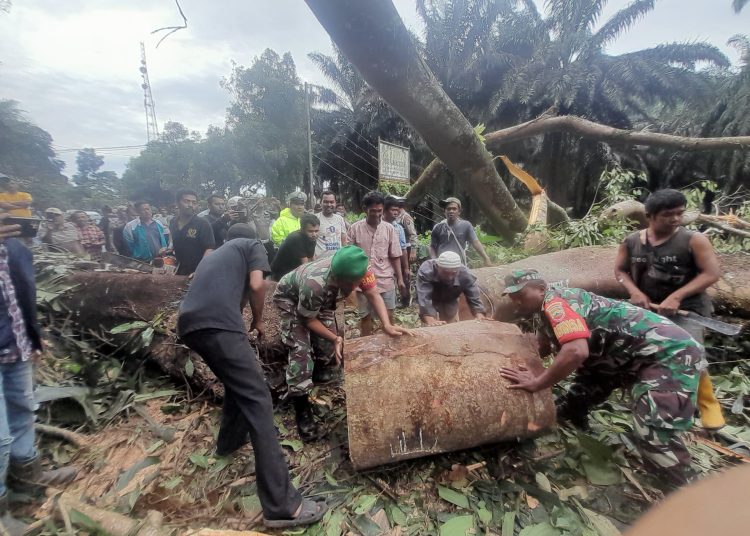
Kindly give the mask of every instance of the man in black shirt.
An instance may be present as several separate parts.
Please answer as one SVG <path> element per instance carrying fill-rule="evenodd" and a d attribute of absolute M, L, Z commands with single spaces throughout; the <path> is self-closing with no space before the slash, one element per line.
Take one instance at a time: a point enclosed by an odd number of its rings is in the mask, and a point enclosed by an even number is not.
<path fill-rule="evenodd" d="M 320 226 L 320 222 L 318 218 L 312 214 L 306 213 L 301 216 L 300 221 L 300 229 L 289 234 L 282 243 L 271 265 L 272 274 L 275 281 L 279 281 L 285 275 L 301 265 L 311 261 L 314 257 L 316 244 Z"/>
<path fill-rule="evenodd" d="M 178 262 L 177 275 L 189 275 L 194 273 L 199 263 L 203 257 L 214 249 L 215 245 L 214 233 L 209 222 L 197 215 L 198 199 L 196 192 L 189 190 L 179 190 L 176 196 L 178 215 L 172 219 L 169 226 L 174 248 L 174 252 Z"/>
<path fill-rule="evenodd" d="M 226 202 L 223 196 L 215 193 L 208 197 L 207 202 L 208 210 L 201 214 L 203 217 L 208 220 L 210 224 L 214 223 L 224 215 Z"/>
<path fill-rule="evenodd" d="M 200 263 L 187 293 L 180 306 L 177 327 L 178 335 L 187 346 L 199 354 L 225 387 L 222 421 L 217 440 L 216 455 L 225 456 L 242 447 L 249 433 L 254 452 L 258 494 L 263 510 L 266 526 L 276 528 L 315 523 L 321 519 L 327 508 L 325 504 L 302 498 L 290 481 L 287 465 L 278 440 L 274 422 L 272 400 L 254 351 L 248 340 L 247 331 L 242 315 L 245 304 L 249 301 L 253 318 L 250 331 L 256 330 L 260 338 L 264 332 L 263 313 L 265 293 L 263 277 L 269 270 L 266 249 L 258 240 L 237 238 L 227 242 Z"/>

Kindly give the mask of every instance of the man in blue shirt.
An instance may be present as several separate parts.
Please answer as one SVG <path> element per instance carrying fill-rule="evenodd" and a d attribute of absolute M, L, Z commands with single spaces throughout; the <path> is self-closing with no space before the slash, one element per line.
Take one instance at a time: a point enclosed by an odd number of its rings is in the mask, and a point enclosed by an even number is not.
<path fill-rule="evenodd" d="M 123 231 L 124 239 L 132 254 L 132 257 L 145 262 L 150 262 L 155 258 L 162 255 L 168 244 L 163 226 L 153 218 L 151 206 L 147 201 L 139 201 L 134 204 L 139 217 L 133 220 L 126 225 Z"/>

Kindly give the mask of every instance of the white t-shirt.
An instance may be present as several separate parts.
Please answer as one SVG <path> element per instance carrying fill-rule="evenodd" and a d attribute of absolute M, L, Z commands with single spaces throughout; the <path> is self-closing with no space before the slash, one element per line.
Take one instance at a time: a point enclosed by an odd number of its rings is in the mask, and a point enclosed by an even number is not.
<path fill-rule="evenodd" d="M 329 217 L 324 216 L 322 212 L 314 215 L 320 220 L 320 229 L 316 245 L 315 253 L 316 257 L 326 251 L 334 251 L 342 248 L 341 237 L 346 231 L 345 222 L 342 216 L 336 213 L 333 214 Z"/>

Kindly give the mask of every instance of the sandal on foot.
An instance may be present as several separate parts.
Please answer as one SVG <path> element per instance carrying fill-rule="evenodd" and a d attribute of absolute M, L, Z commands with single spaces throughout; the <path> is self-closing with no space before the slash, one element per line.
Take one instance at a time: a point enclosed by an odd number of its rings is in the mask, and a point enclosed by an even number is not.
<path fill-rule="evenodd" d="M 328 509 L 327 504 L 323 501 L 317 502 L 309 499 L 303 498 L 299 515 L 290 519 L 264 519 L 264 524 L 266 528 L 285 528 L 309 525 L 316 523 L 322 519 Z"/>

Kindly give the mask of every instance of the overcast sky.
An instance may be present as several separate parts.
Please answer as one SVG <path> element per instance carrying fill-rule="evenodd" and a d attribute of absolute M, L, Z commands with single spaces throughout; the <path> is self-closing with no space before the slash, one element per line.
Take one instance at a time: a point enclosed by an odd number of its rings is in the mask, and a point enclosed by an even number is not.
<path fill-rule="evenodd" d="M 156 50 L 157 37 L 150 35 L 151 30 L 182 23 L 173 0 L 14 0 L 9 13 L 0 13 L 0 98 L 17 100 L 33 122 L 50 132 L 58 149 L 139 145 L 146 143 L 145 116 L 139 69 L 141 40 L 145 42 L 150 77 L 159 125 L 169 120 L 179 121 L 192 130 L 205 131 L 209 124 L 222 124 L 229 96 L 218 82 L 230 73 L 232 60 L 246 66 L 266 48 L 292 53 L 302 79 L 316 83 L 326 82 L 305 55 L 312 51 L 330 52 L 330 40 L 302 0 L 180 0 L 188 20 L 188 28 L 173 34 Z M 719 47 L 736 63 L 739 55 L 725 43 L 732 34 L 749 32 L 750 8 L 739 15 L 732 13 L 730 0 L 658 0 L 656 9 L 608 49 L 616 54 L 667 42 L 704 40 Z M 105 168 L 122 173 L 129 157 L 138 154 L 138 149 L 99 152 L 105 156 Z M 415 11 L 415 0 L 394 0 L 406 25 L 419 33 L 421 26 Z M 75 150 L 59 153 L 67 163 L 65 174 L 75 173 Z M 610 0 L 605 16 L 628 4 L 629 0 Z"/>

